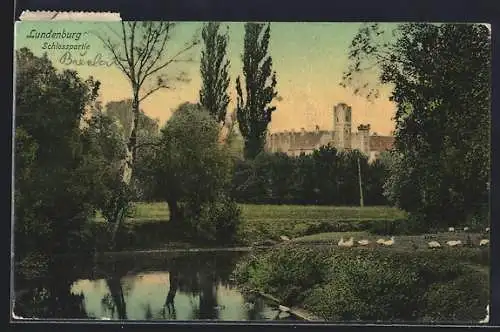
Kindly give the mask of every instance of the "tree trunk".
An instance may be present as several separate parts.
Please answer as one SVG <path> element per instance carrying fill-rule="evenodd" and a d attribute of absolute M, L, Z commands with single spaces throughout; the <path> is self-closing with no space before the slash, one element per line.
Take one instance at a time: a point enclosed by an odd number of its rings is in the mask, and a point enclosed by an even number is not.
<path fill-rule="evenodd" d="M 130 137 L 129 142 L 126 147 L 126 157 L 124 161 L 123 168 L 123 176 L 122 180 L 128 187 L 131 181 L 133 170 L 133 166 L 135 159 L 136 155 L 137 135 L 137 130 L 139 119 L 139 93 L 137 89 L 134 92 L 134 96 L 132 104 L 132 111 L 134 115 Z M 126 216 L 126 211 L 128 204 L 124 204 L 120 209 L 117 218 L 114 222 L 114 224 L 111 242 L 111 247 L 114 249 L 116 245 L 116 237 L 119 230 Z"/>
<path fill-rule="evenodd" d="M 168 202 L 167 203 L 169 208 L 170 216 L 170 220 L 169 220 L 172 225 L 178 224 L 180 222 L 181 216 L 181 212 L 176 200 L 170 199 L 166 201 Z"/>
<path fill-rule="evenodd" d="M 132 104 L 132 111 L 134 116 L 129 144 L 129 149 L 132 153 L 132 158 L 135 162 L 136 153 L 137 137 L 137 132 L 139 120 L 140 111 L 139 108 L 139 99 L 138 92 L 133 94 L 135 95 L 134 96 Z"/>
<path fill-rule="evenodd" d="M 264 150 L 265 140 L 257 136 L 252 136 L 245 140 L 244 153 L 245 159 L 248 159 L 253 160 L 258 154 Z"/>

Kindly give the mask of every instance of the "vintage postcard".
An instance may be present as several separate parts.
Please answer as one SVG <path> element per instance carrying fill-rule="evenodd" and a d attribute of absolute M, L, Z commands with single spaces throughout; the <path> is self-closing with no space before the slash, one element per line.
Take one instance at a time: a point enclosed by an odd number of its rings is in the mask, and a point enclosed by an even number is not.
<path fill-rule="evenodd" d="M 376 323 L 480 324 L 489 322 L 490 120 L 491 33 L 486 24 L 379 23 L 187 22 L 127 22 L 112 14 L 91 20 L 77 16 L 27 13 L 15 28 L 14 184 L 12 317 L 19 320 L 201 321 Z"/>

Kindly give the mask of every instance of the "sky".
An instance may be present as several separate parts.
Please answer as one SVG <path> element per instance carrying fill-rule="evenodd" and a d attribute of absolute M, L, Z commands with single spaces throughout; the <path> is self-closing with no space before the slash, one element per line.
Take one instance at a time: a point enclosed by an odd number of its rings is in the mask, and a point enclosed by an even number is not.
<path fill-rule="evenodd" d="M 333 106 L 341 102 L 346 103 L 352 107 L 353 129 L 360 124 L 370 124 L 373 132 L 387 136 L 394 128 L 393 116 L 395 111 L 395 105 L 388 99 L 390 91 L 388 87 L 381 89 L 380 98 L 372 102 L 353 94 L 352 90 L 344 88 L 339 85 L 342 75 L 348 64 L 348 47 L 361 24 L 355 23 L 272 22 L 269 52 L 273 60 L 273 68 L 277 74 L 277 89 L 280 99 L 272 102 L 278 108 L 274 113 L 269 127 L 271 132 L 303 128 L 311 131 L 317 126 L 324 130 L 333 130 Z M 92 76 L 101 82 L 100 99 L 104 103 L 131 98 L 131 88 L 125 76 L 115 65 L 97 67 L 68 65 L 64 63 L 64 50 L 43 50 L 44 43 L 75 44 L 87 43 L 88 49 L 83 58 L 92 59 L 100 53 L 104 61 L 111 61 L 111 57 L 95 33 L 103 35 L 120 27 L 120 23 L 88 22 L 67 22 L 62 21 L 44 22 L 25 21 L 16 23 L 15 48 L 29 47 L 35 55 L 42 55 L 45 51 L 57 69 L 76 69 L 83 78 Z M 201 83 L 199 67 L 202 46 L 198 45 L 187 54 L 194 61 L 175 64 L 167 68 L 165 74 L 174 76 L 180 71 L 186 72 L 190 81 L 186 82 L 176 83 L 173 89 L 160 90 L 146 99 L 140 106 L 151 117 L 159 119 L 162 124 L 170 117 L 173 109 L 183 102 L 198 102 Z M 242 75 L 242 61 L 244 30 L 244 23 L 222 22 L 222 28 L 229 27 L 228 57 L 231 63 L 229 92 L 231 97 L 228 111 L 232 111 L 236 104 L 235 80 L 238 75 Z M 175 28 L 173 37 L 167 49 L 166 57 L 172 56 L 201 29 L 202 22 L 180 22 Z M 28 38 L 33 29 L 39 32 L 82 32 L 78 42 L 67 39 Z M 72 51 L 70 55 L 74 58 L 81 58 L 78 51 Z"/>

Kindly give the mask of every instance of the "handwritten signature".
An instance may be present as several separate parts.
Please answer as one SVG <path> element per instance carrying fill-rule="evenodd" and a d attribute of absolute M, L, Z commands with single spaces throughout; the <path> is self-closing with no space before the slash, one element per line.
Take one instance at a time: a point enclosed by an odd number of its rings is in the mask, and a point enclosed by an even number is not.
<path fill-rule="evenodd" d="M 102 53 L 98 53 L 92 58 L 86 57 L 85 55 L 81 56 L 76 56 L 67 50 L 59 59 L 59 62 L 64 65 L 84 66 L 99 67 L 109 67 L 115 64 L 115 61 L 104 60 Z"/>

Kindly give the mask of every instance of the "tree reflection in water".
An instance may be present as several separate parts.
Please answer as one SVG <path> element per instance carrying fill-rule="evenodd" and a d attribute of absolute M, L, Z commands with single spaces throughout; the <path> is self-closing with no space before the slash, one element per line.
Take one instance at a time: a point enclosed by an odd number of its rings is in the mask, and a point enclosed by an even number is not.
<path fill-rule="evenodd" d="M 18 290 L 14 305 L 14 313 L 18 316 L 26 318 L 54 318 L 58 319 L 73 318 L 83 319 L 88 318 L 84 306 L 84 298 L 83 294 L 72 294 L 70 290 L 74 279 L 71 276 L 72 269 L 63 268 L 58 265 L 52 264 L 50 267 L 46 277 L 26 282 L 26 288 L 19 292 Z"/>
<path fill-rule="evenodd" d="M 262 302 L 252 298 L 245 298 L 247 303 L 239 311 L 225 310 L 226 296 L 240 296 L 237 291 L 219 294 L 219 287 L 226 289 L 234 288 L 230 276 L 241 255 L 236 253 L 199 253 L 192 254 L 160 256 L 143 256 L 139 259 L 123 256 L 114 258 L 84 267 L 79 264 L 79 271 L 73 271 L 69 264 L 59 264 L 60 271 L 51 272 L 45 280 L 27 280 L 23 296 L 17 300 L 15 311 L 16 315 L 26 317 L 51 318 L 90 318 L 86 313 L 83 294 L 75 295 L 71 293 L 72 281 L 89 281 L 94 287 L 88 289 L 90 300 L 93 294 L 99 294 L 100 303 L 94 318 L 100 319 L 107 318 L 127 320 L 132 312 L 127 313 L 127 306 L 134 307 L 138 305 L 143 308 L 138 318 L 149 320 L 156 319 L 177 320 L 179 315 L 184 319 L 219 320 L 234 314 L 244 319 L 259 320 L 265 306 Z M 148 271 L 160 271 L 159 276 L 168 271 L 169 278 L 168 285 L 163 286 L 166 294 L 158 308 L 149 297 L 136 299 L 135 292 L 132 292 L 132 285 L 140 283 L 137 274 Z M 108 289 L 103 295 L 101 288 L 95 286 L 103 279 Z M 125 302 L 147 300 L 142 304 Z M 182 294 L 182 300 L 176 301 L 179 294 Z M 96 311 L 89 306 L 88 310 Z"/>
<path fill-rule="evenodd" d="M 200 265 L 200 287 L 199 314 L 198 319 L 218 319 L 219 313 L 219 307 L 217 301 L 217 289 L 216 266 L 216 255 L 211 256 L 202 267 Z"/>
<path fill-rule="evenodd" d="M 247 314 L 247 319 L 250 320 L 258 320 L 262 319 L 261 313 L 263 309 L 264 305 L 263 301 L 259 300 L 257 296 L 253 294 L 249 295 L 245 296 L 245 302 L 250 304 L 252 305 L 248 307 Z"/>
<path fill-rule="evenodd" d="M 180 278 L 178 267 L 175 259 L 173 259 L 171 263 L 169 275 L 169 289 L 164 305 L 162 309 L 162 315 L 163 319 L 176 320 L 177 318 L 175 307 L 174 299 L 176 294 L 179 287 L 179 276 Z M 166 308 L 168 312 L 168 315 L 166 315 Z"/>
<path fill-rule="evenodd" d="M 113 316 L 109 318 L 114 318 L 115 311 L 117 313 L 118 319 L 123 320 L 127 320 L 127 316 L 126 305 L 122 287 L 121 280 L 125 275 L 119 268 L 118 264 L 114 263 L 108 273 L 105 279 L 110 292 L 110 293 L 104 296 L 101 303 L 108 308 L 112 315 Z"/>

